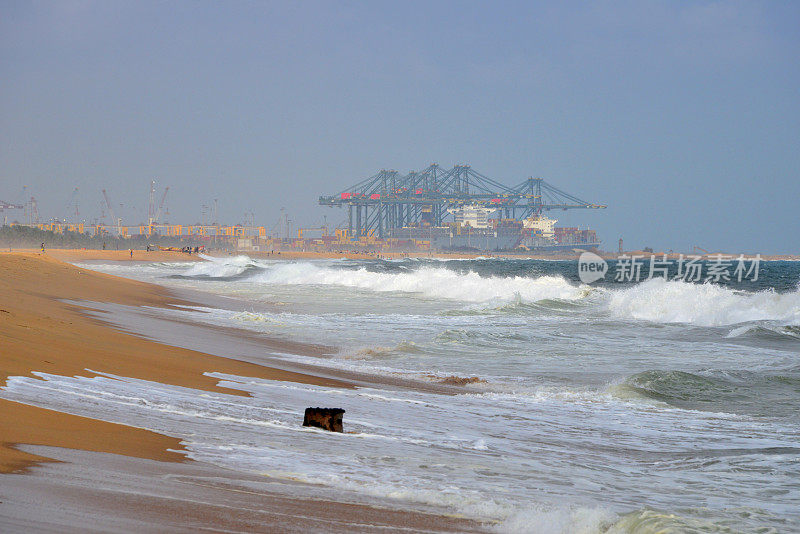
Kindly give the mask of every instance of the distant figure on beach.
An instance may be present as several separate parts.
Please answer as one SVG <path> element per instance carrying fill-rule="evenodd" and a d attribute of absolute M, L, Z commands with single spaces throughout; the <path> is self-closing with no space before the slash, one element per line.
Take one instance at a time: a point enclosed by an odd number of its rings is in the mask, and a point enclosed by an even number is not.
<path fill-rule="evenodd" d="M 43 241 L 41 244 L 41 252 L 44 253 L 45 251 L 45 244 Z"/>
<path fill-rule="evenodd" d="M 133 251 L 134 250 L 130 249 L 130 256 L 132 259 L 133 255 Z"/>
<path fill-rule="evenodd" d="M 106 244 L 104 241 L 102 245 L 102 250 L 106 250 Z"/>

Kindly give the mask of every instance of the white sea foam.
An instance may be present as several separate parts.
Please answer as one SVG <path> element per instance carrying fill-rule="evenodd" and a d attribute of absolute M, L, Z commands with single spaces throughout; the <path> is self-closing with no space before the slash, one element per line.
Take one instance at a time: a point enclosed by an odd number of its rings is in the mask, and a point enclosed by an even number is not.
<path fill-rule="evenodd" d="M 348 270 L 309 263 L 272 264 L 269 269 L 256 275 L 250 280 L 268 284 L 293 285 L 325 285 L 349 287 L 379 292 L 401 292 L 418 294 L 424 297 L 452 299 L 468 302 L 483 302 L 495 300 L 510 300 L 518 298 L 531 302 L 547 299 L 576 300 L 585 295 L 584 289 L 557 276 L 544 276 L 536 278 L 518 277 L 483 277 L 474 272 L 460 273 L 442 267 L 423 267 L 412 272 L 391 273 L 373 272 L 366 269 Z"/>
<path fill-rule="evenodd" d="M 247 278 L 248 282 L 270 285 L 324 285 L 354 288 L 379 292 L 399 292 L 412 293 L 431 298 L 442 298 L 472 302 L 482 302 L 494 300 L 507 301 L 515 299 L 531 302 L 547 299 L 577 300 L 585 296 L 587 288 L 571 284 L 560 276 L 522 277 L 485 277 L 473 272 L 461 273 L 442 267 L 424 266 L 414 271 L 393 273 L 375 272 L 363 267 L 356 270 L 344 269 L 335 262 L 269 262 L 252 259 L 245 255 L 219 258 L 201 255 L 207 261 L 194 264 L 181 274 L 188 276 L 205 276 L 211 278 L 236 276 L 253 266 L 263 269 Z"/>
<path fill-rule="evenodd" d="M 400 292 L 433 299 L 445 299 L 477 304 L 529 303 L 552 299 L 578 302 L 593 294 L 604 297 L 591 299 L 597 305 L 603 305 L 617 317 L 666 323 L 686 323 L 704 326 L 721 326 L 753 321 L 781 321 L 787 324 L 800 324 L 800 291 L 780 294 L 770 290 L 752 293 L 712 284 L 695 284 L 657 278 L 623 289 L 596 289 L 572 283 L 560 276 L 516 277 L 482 276 L 474 272 L 458 272 L 444 267 L 428 266 L 405 272 L 375 272 L 364 267 L 354 270 L 324 262 L 260 262 L 245 256 L 224 258 L 206 257 L 209 261 L 193 265 L 183 274 L 191 276 L 226 277 L 240 274 L 253 265 L 261 268 L 246 280 L 251 283 L 276 286 L 300 285 L 346 287 L 375 292 Z"/>
<path fill-rule="evenodd" d="M 729 288 L 711 284 L 695 284 L 679 281 L 667 281 L 661 278 L 655 278 L 626 289 L 608 291 L 608 309 L 618 317 L 666 323 L 688 323 L 704 326 L 720 326 L 753 321 L 769 320 L 800 324 L 800 292 L 778 293 L 770 290 L 753 293 L 735 291 Z"/>
<path fill-rule="evenodd" d="M 279 262 L 228 256 L 189 266 L 113 266 L 172 286 L 214 291 L 258 304 L 236 306 L 236 311 L 196 307 L 182 310 L 188 319 L 338 346 L 342 351 L 331 359 L 289 354 L 272 354 L 287 361 L 435 382 L 452 375 L 486 379 L 457 389 L 458 395 L 437 395 L 403 389 L 334 389 L 215 374 L 222 386 L 250 391 L 252 397 L 232 397 L 122 378 L 11 377 L 1 397 L 150 429 L 183 438 L 192 458 L 235 469 L 327 486 L 338 495 L 361 495 L 398 499 L 397 507 L 445 506 L 447 511 L 500 522 L 498 530 L 510 532 L 628 532 L 626 518 L 632 510 L 647 506 L 671 515 L 713 495 L 718 508 L 698 512 L 737 527 L 750 520 L 733 511 L 735 507 L 765 510 L 777 517 L 779 531 L 797 507 L 796 457 L 798 428 L 795 419 L 764 418 L 723 406 L 726 413 L 713 413 L 701 405 L 676 406 L 621 387 L 627 377 L 646 370 L 707 369 L 716 373 L 734 369 L 786 369 L 790 380 L 797 368 L 796 353 L 755 342 L 736 351 L 725 334 L 758 340 L 767 335 L 789 344 L 798 336 L 799 293 L 754 292 L 658 280 L 627 286 L 586 287 L 557 276 L 503 277 L 466 273 L 443 262 L 417 261 L 388 266 L 380 262 L 324 261 Z M 345 407 L 345 434 L 334 435 L 300 426 L 304 406 Z M 682 524 L 636 522 L 636 530 Z M 172 274 L 190 274 L 190 279 L 163 278 Z M 694 328 L 704 326 L 731 325 L 723 329 Z"/>
<path fill-rule="evenodd" d="M 57 410 L 148 429 L 183 439 L 190 458 L 234 469 L 328 486 L 336 491 L 448 508 L 472 517 L 501 521 L 500 530 L 511 532 L 591 532 L 614 517 L 606 508 L 572 506 L 571 502 L 596 502 L 600 484 L 609 489 L 622 477 L 629 477 L 624 494 L 605 490 L 603 498 L 625 501 L 629 491 L 645 492 L 652 483 L 671 490 L 651 497 L 667 508 L 675 503 L 670 500 L 685 481 L 686 472 L 654 471 L 640 480 L 636 457 L 618 457 L 619 451 L 634 450 L 641 454 L 682 453 L 689 438 L 698 448 L 716 447 L 723 439 L 727 447 L 760 449 L 792 446 L 795 429 L 773 424 L 624 402 L 588 391 L 577 394 L 542 391 L 540 395 L 487 393 L 451 396 L 409 391 L 390 392 L 366 388 L 347 390 L 211 373 L 221 386 L 249 391 L 253 397 L 238 397 L 110 375 L 87 378 L 35 373 L 38 377 L 10 377 L 0 397 Z M 317 405 L 343 406 L 347 410 L 345 434 L 334 434 L 301 427 L 302 407 Z M 692 475 L 699 492 L 715 482 L 701 473 Z M 791 484 L 789 474 L 769 481 L 772 486 Z M 591 455 L 585 455 L 586 437 L 591 436 Z"/>
<path fill-rule="evenodd" d="M 249 267 L 257 264 L 256 261 L 245 255 L 241 255 L 233 257 L 228 257 L 218 258 L 201 254 L 200 257 L 207 261 L 194 263 L 182 274 L 185 276 L 205 276 L 213 278 L 235 276 L 242 273 Z"/>
<path fill-rule="evenodd" d="M 550 534 L 593 534 L 605 531 L 618 517 L 615 513 L 600 507 L 567 506 L 553 507 L 546 507 L 534 505 L 527 509 L 516 512 L 496 528 L 497 531 L 507 533 Z"/>

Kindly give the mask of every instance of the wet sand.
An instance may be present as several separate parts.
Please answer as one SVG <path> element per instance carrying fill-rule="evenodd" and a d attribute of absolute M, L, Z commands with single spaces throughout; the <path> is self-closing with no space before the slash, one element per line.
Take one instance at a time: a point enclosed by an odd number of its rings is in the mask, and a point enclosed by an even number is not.
<path fill-rule="evenodd" d="M 0 530 L 51 531 L 95 529 L 105 531 L 194 531 L 201 529 L 244 531 L 372 531 L 383 530 L 444 531 L 475 531 L 483 527 L 470 521 L 440 515 L 396 510 L 394 503 L 346 503 L 330 501 L 330 495 L 299 497 L 282 493 L 282 484 L 263 477 L 252 477 L 256 490 L 241 490 L 249 477 L 185 459 L 179 437 L 161 435 L 150 431 L 0 400 Z M 354 383 L 342 378 L 273 367 L 233 351 L 230 358 L 150 340 L 111 326 L 93 306 L 148 307 L 166 309 L 195 303 L 162 287 L 89 271 L 58 261 L 48 254 L 2 253 L 0 261 L 0 384 L 10 376 L 29 375 L 38 371 L 63 375 L 95 376 L 93 371 L 242 396 L 242 391 L 217 386 L 217 380 L 203 375 L 204 371 L 348 388 Z M 319 356 L 328 348 L 277 339 L 258 347 L 264 340 L 250 339 L 252 354 L 284 351 Z M 175 482 L 183 476 L 213 480 L 211 486 Z M 214 352 L 226 353 L 219 344 Z M 81 261 L 90 254 L 79 254 Z"/>
<path fill-rule="evenodd" d="M 189 254 L 176 251 L 159 251 L 133 250 L 133 255 L 130 254 L 130 250 L 67 249 L 55 249 L 47 248 L 43 256 L 66 262 L 75 263 L 93 260 L 118 261 L 128 262 L 133 261 L 175 262 L 194 261 L 204 261 L 196 254 Z M 42 255 L 40 249 L 6 249 L 0 248 L 0 256 L 7 255 L 31 254 Z"/>
<path fill-rule="evenodd" d="M 97 320 L 110 327 L 168 345 L 236 359 L 277 370 L 289 371 L 342 381 L 354 386 L 375 387 L 389 389 L 407 389 L 439 394 L 454 394 L 463 393 L 466 377 L 450 377 L 442 379 L 432 376 L 426 381 L 386 374 L 370 374 L 326 365 L 324 361 L 338 354 L 339 348 L 322 345 L 304 343 L 234 327 L 190 321 L 181 316 L 170 315 L 163 310 L 97 302 L 78 302 L 84 314 Z M 183 290 L 174 290 L 176 295 L 185 297 L 208 307 L 238 311 L 270 313 L 276 311 L 264 303 L 242 302 L 232 298 Z M 297 362 L 293 355 L 312 356 L 320 361 L 313 364 Z"/>
<path fill-rule="evenodd" d="M 0 479 L 0 530 L 7 532 L 84 532 L 88 530 L 107 532 L 183 532 L 214 531 L 237 532 L 481 532 L 487 530 L 483 526 L 467 520 L 423 512 L 399 511 L 387 506 L 332 502 L 312 486 L 244 474 L 193 462 L 172 464 L 114 455 L 44 447 L 24 447 L 32 453 L 57 458 L 60 462 L 37 466 L 25 475 L 5 475 L 5 488 Z"/>
<path fill-rule="evenodd" d="M 217 387 L 215 379 L 204 376 L 205 372 L 217 372 L 338 387 L 351 387 L 347 382 L 270 368 L 250 363 L 157 343 L 104 327 L 99 321 L 86 317 L 78 306 L 66 303 L 64 299 L 122 303 L 135 306 L 169 307 L 175 304 L 191 304 L 170 296 L 165 288 L 85 270 L 37 254 L 2 254 L 0 258 L 0 369 L 0 380 L 4 383 L 7 376 L 28 375 L 36 371 L 72 376 L 94 376 L 87 369 L 199 389 L 243 395 L 241 391 Z M 162 459 L 168 457 L 163 452 L 165 441 L 141 431 L 125 431 L 125 439 L 105 439 L 105 432 L 77 433 L 80 438 L 57 432 L 46 433 L 42 429 L 56 425 L 90 425 L 73 416 L 64 416 L 2 400 L 3 409 L 0 418 L 0 473 L 23 469 L 35 458 L 14 448 L 15 442 L 72 447 L 79 442 L 84 449 L 126 453 L 119 444 L 140 441 L 141 456 Z M 180 449 L 177 441 L 172 440 L 169 448 Z"/>

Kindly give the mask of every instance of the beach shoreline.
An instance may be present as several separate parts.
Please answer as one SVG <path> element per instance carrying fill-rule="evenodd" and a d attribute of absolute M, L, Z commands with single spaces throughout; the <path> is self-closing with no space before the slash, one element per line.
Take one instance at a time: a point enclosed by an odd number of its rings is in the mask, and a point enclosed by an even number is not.
<path fill-rule="evenodd" d="M 136 307 L 146 306 L 164 309 L 193 303 L 178 296 L 163 287 L 86 270 L 60 261 L 48 254 L 24 253 L 2 253 L 0 257 L 0 269 L 4 274 L 0 284 L 0 381 L 4 386 L 11 376 L 35 376 L 38 371 L 55 375 L 91 377 L 101 373 L 232 395 L 249 395 L 243 391 L 218 386 L 218 380 L 204 374 L 211 372 L 348 389 L 354 385 L 343 379 L 306 372 L 291 371 L 165 344 L 117 328 L 88 313 L 91 303 Z M 59 459 L 70 450 L 87 451 L 76 456 L 84 459 L 110 453 L 133 465 L 138 461 L 149 462 L 154 484 L 177 469 L 168 466 L 186 463 L 185 450 L 179 436 L 167 436 L 148 430 L 40 408 L 0 398 L 0 495 L 0 524 L 21 518 L 12 508 L 27 498 L 9 489 L 18 485 L 13 477 L 35 475 L 46 481 L 47 490 L 35 498 L 58 504 L 74 480 L 56 482 L 45 474 L 65 460 Z M 477 526 L 464 520 L 398 511 L 382 528 L 399 527 L 409 521 L 416 526 L 428 523 L 438 525 L 434 530 L 471 530 Z M 322 501 L 294 503 L 295 514 L 302 510 L 312 518 L 321 518 L 341 504 Z M 381 524 L 380 515 L 367 505 L 349 511 L 361 515 L 366 525 Z M 345 514 L 346 519 L 331 522 L 333 530 L 351 530 L 353 518 Z M 264 528 L 278 516 L 262 514 L 251 518 Z M 117 511 L 111 505 L 104 513 L 109 521 L 128 504 L 121 502 Z M 249 514 L 243 510 L 238 520 L 247 523 Z M 87 466 L 72 465 L 73 474 Z M 206 517 L 199 510 L 187 517 Z M 272 502 L 281 503 L 283 498 L 276 494 Z M 213 528 L 228 528 L 212 521 Z M 32 528 L 42 527 L 30 519 Z"/>
<path fill-rule="evenodd" d="M 764 272 L 768 290 L 743 292 L 733 283 L 716 285 L 657 282 L 598 289 L 589 297 L 570 280 L 574 263 L 527 262 L 321 261 L 257 261 L 233 255 L 200 258 L 208 262 L 118 260 L 79 250 L 70 266 L 51 253 L 0 254 L 0 344 L 0 372 L 9 377 L 0 397 L 51 409 L 61 426 L 42 418 L 43 436 L 19 435 L 0 453 L 17 455 L 17 474 L 0 475 L 0 525 L 24 526 L 13 530 L 47 530 L 24 517 L 32 501 L 94 517 L 102 530 L 140 530 L 139 513 L 171 531 L 189 531 L 198 524 L 221 530 L 269 530 L 372 531 L 378 529 L 465 531 L 545 523 L 558 516 L 568 530 L 586 518 L 595 530 L 645 517 L 656 503 L 669 512 L 655 520 L 666 528 L 707 517 L 683 506 L 687 499 L 650 490 L 649 478 L 638 474 L 652 462 L 690 463 L 684 468 L 656 472 L 661 484 L 678 489 L 683 475 L 713 485 L 717 476 L 692 463 L 697 455 L 716 454 L 720 437 L 748 434 L 741 447 L 747 458 L 759 459 L 765 440 L 775 444 L 775 469 L 795 443 L 783 379 L 796 376 L 796 329 L 782 318 L 797 307 L 796 289 L 785 278 L 796 279 L 798 264 L 771 264 Z M 793 498 L 764 501 L 735 470 L 724 487 L 726 503 L 708 523 L 761 526 L 783 522 Z M 301 428 L 303 409 L 312 405 L 346 408 L 345 435 Z M 689 389 L 696 380 L 724 388 L 721 400 L 651 402 L 663 384 Z M 765 399 L 729 399 L 730 366 L 750 368 Z M 85 416 L 88 432 L 109 436 L 91 443 L 68 443 L 75 414 Z M 618 473 L 625 472 L 624 487 L 608 494 L 585 482 L 606 471 L 605 484 L 613 488 Z M 631 339 L 650 339 L 639 359 L 620 358 Z M 604 453 L 581 468 L 588 433 Z M 735 515 L 740 499 L 764 512 L 752 520 Z M 503 489 L 521 471 L 529 476 L 512 496 Z M 629 388 L 652 378 L 641 397 L 629 398 Z M 789 490 L 793 485 L 789 468 L 773 482 Z M 89 491 L 104 474 L 116 481 L 99 492 Z M 28 416 L 21 412 L 5 426 L 15 433 Z M 624 417 L 646 433 L 613 428 Z M 528 450 L 554 464 L 531 466 Z M 672 306 L 662 311 L 652 294 L 668 296 Z M 185 521 L 174 519 L 175 504 L 188 507 Z M 699 341 L 706 356 L 699 364 L 685 365 L 698 354 Z M 215 522 L 212 516 L 225 510 L 237 517 Z M 150 485 L 168 491 L 166 496 L 142 491 Z M 98 419 L 126 424 L 101 429 Z M 592 366 L 592 371 L 574 375 L 575 365 Z M 66 494 L 83 495 L 83 501 L 64 501 Z M 114 504 L 98 513 L 94 501 Z M 609 309 L 616 300 L 634 308 Z M 635 318 L 644 310 L 653 324 Z M 652 435 L 663 450 L 650 449 Z M 762 372 L 765 356 L 775 363 Z M 564 478 L 575 468 L 581 478 Z M 598 330 L 587 336 L 586 322 Z"/>
<path fill-rule="evenodd" d="M 208 531 L 233 532 L 486 532 L 486 525 L 463 518 L 438 514 L 434 511 L 409 511 L 393 507 L 391 502 L 368 504 L 330 500 L 326 492 L 300 483 L 247 474 L 197 462 L 168 463 L 141 458 L 73 449 L 38 446 L 22 446 L 27 453 L 57 460 L 36 465 L 24 474 L 0 475 L 0 527 L 19 532 L 84 532 L 88 530 L 104 532 L 189 532 Z"/>
<path fill-rule="evenodd" d="M 141 306 L 164 307 L 192 304 L 174 297 L 165 288 L 79 268 L 42 255 L 21 253 L 0 255 L 0 269 L 4 273 L 0 286 L 0 379 L 5 384 L 9 376 L 30 376 L 35 372 L 73 376 L 94 376 L 94 371 L 210 391 L 219 391 L 236 395 L 245 395 L 242 391 L 216 386 L 218 381 L 203 374 L 212 371 L 277 380 L 285 380 L 336 387 L 352 387 L 343 381 L 287 371 L 162 344 L 107 327 L 101 321 L 88 317 L 80 307 L 64 301 L 91 301 Z M 0 448 L 0 472 L 13 472 L 29 466 L 28 456 L 12 448 L 14 443 L 79 447 L 117 453 L 114 443 L 139 443 L 142 450 L 153 450 L 152 459 L 163 459 L 161 439 L 150 446 L 144 436 L 127 436 L 123 439 L 67 439 L 60 433 L 46 434 L 43 430 L 61 421 L 66 429 L 70 424 L 92 426 L 72 416 L 48 414 L 34 425 L 19 425 L 21 421 L 30 421 L 33 414 L 45 413 L 3 400 L 4 406 L 0 420 L 0 431 L 5 445 Z M 95 436 L 106 435 L 110 430 L 96 429 Z M 177 442 L 169 441 L 170 448 L 181 449 Z"/>
<path fill-rule="evenodd" d="M 296 250 L 262 251 L 245 250 L 228 252 L 219 250 L 191 254 L 179 251 L 146 250 L 134 249 L 132 256 L 130 250 L 68 249 L 46 248 L 45 256 L 69 263 L 75 263 L 99 261 L 112 262 L 193 262 L 204 261 L 203 256 L 222 258 L 242 255 L 257 259 L 266 259 L 274 261 L 321 260 L 339 259 L 358 260 L 382 259 L 397 260 L 410 258 L 419 259 L 457 260 L 494 259 L 560 261 L 577 261 L 583 250 L 555 251 L 544 253 L 472 252 L 455 251 L 449 252 L 444 251 L 432 252 L 425 251 L 405 252 L 374 251 L 368 252 L 340 251 L 308 251 Z M 621 253 L 606 251 L 596 251 L 604 260 L 615 260 L 622 256 L 649 259 L 651 255 L 659 259 L 665 258 L 674 262 L 681 258 L 696 257 L 706 261 L 713 261 L 720 256 L 728 258 L 737 258 L 741 253 L 729 252 L 713 252 L 694 254 L 673 252 L 634 250 Z M 800 254 L 757 254 L 762 261 L 800 261 Z M 0 256 L 10 254 L 41 254 L 40 249 L 14 249 L 0 248 Z M 744 258 L 754 258 L 756 253 L 743 253 Z"/>

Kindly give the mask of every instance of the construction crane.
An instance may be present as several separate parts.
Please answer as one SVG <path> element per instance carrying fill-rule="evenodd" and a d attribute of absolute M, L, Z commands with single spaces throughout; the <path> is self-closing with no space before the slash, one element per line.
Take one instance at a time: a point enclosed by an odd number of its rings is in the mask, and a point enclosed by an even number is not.
<path fill-rule="evenodd" d="M 153 219 L 153 223 L 157 223 L 160 221 L 160 217 L 163 209 L 166 197 L 170 187 L 166 187 L 164 191 L 157 211 Z"/>
<path fill-rule="evenodd" d="M 155 208 L 154 204 L 155 200 L 155 180 L 151 180 L 151 183 L 149 192 L 148 215 L 148 225 L 152 226 L 154 216 Z"/>
<path fill-rule="evenodd" d="M 39 219 L 38 204 L 35 197 L 31 196 L 29 201 L 25 205 L 26 217 L 29 224 L 39 224 Z"/>
<path fill-rule="evenodd" d="M 117 235 L 121 234 L 121 219 L 117 218 L 113 209 L 112 204 L 105 189 L 102 189 L 102 193 L 104 197 L 105 202 L 113 222 L 113 226 L 117 229 Z"/>
<path fill-rule="evenodd" d="M 477 206 L 499 212 L 507 218 L 527 217 L 541 214 L 543 210 L 562 209 L 605 209 L 605 205 L 590 203 L 550 185 L 541 178 L 529 178 L 514 187 L 507 186 L 474 170 L 468 165 L 456 165 L 447 171 L 435 163 L 422 170 L 402 175 L 394 170 L 381 170 L 376 174 L 349 187 L 333 196 L 321 196 L 318 203 L 324 207 L 348 207 L 348 229 L 356 235 L 367 235 L 371 232 L 382 238 L 390 235 L 391 229 L 424 224 L 432 226 L 441 226 L 450 211 L 467 206 Z"/>
<path fill-rule="evenodd" d="M 113 209 L 112 204 L 109 199 L 108 195 L 105 189 L 102 189 L 102 193 L 108 210 L 113 222 L 114 222 L 116 226 L 117 219 Z"/>
<path fill-rule="evenodd" d="M 278 220 L 271 230 L 271 236 L 278 238 L 292 238 L 292 226 L 293 220 L 289 218 L 285 207 L 281 207 L 280 212 L 281 214 Z"/>
<path fill-rule="evenodd" d="M 73 203 L 75 208 L 75 218 L 76 218 L 75 222 L 78 222 L 79 217 L 79 213 L 78 204 L 76 198 L 79 188 L 76 186 L 73 190 L 69 202 L 66 207 L 66 211 L 69 216 Z M 65 221 L 67 220 L 65 216 Z"/>

